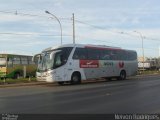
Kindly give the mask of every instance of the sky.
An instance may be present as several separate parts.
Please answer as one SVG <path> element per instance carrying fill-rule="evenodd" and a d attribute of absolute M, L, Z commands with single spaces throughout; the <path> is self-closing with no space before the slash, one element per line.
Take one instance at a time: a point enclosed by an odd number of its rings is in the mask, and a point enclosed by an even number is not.
<path fill-rule="evenodd" d="M 44 13 L 46 10 L 55 15 L 60 21 L 62 25 L 62 44 L 68 44 L 73 43 L 72 30 L 72 15 L 74 12 L 75 18 L 75 33 L 76 43 L 83 44 L 88 44 L 103 45 L 119 47 L 126 49 L 137 50 L 138 56 L 142 56 L 142 37 L 143 39 L 144 55 L 147 57 L 159 57 L 160 51 L 160 11 L 160 0 L 0 0 L 0 53 L 9 53 L 24 54 L 33 55 L 39 53 L 44 49 L 52 46 L 56 46 L 61 44 L 61 35 L 60 26 L 58 22 L 54 17 L 49 14 Z"/>

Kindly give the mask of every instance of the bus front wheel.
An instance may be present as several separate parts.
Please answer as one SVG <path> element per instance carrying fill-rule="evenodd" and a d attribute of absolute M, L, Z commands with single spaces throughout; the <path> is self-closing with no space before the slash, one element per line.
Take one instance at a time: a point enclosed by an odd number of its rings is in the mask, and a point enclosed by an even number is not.
<path fill-rule="evenodd" d="M 80 84 L 81 82 L 81 76 L 79 72 L 76 72 L 72 74 L 71 80 L 71 84 Z"/>
<path fill-rule="evenodd" d="M 57 83 L 60 85 L 64 85 L 64 83 L 65 82 L 61 81 Z"/>

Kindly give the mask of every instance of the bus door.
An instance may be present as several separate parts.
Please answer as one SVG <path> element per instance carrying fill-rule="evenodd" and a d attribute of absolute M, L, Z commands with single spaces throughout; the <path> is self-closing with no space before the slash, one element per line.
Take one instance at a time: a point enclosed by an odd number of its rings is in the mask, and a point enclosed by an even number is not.
<path fill-rule="evenodd" d="M 67 69 L 68 65 L 66 64 L 67 60 L 64 56 L 63 54 L 64 53 L 60 51 L 55 53 L 54 66 L 55 70 L 57 74 L 56 75 L 56 79 L 60 81 L 68 79 L 67 78 Z"/>

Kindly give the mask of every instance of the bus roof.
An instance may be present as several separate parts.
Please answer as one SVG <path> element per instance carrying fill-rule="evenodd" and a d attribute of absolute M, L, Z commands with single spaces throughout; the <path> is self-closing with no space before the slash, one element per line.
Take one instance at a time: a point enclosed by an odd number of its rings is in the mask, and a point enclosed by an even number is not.
<path fill-rule="evenodd" d="M 64 47 L 80 47 L 84 48 L 85 47 L 89 47 L 102 48 L 109 48 L 122 49 L 120 47 L 116 47 L 103 45 L 99 45 L 85 44 L 66 44 L 62 45 L 50 47 L 46 49 L 43 50 L 46 51 L 51 50 Z"/>
<path fill-rule="evenodd" d="M 47 51 L 51 51 L 55 49 L 66 47 L 74 47 L 87 48 L 92 48 L 103 49 L 107 49 L 120 50 L 126 50 L 128 49 L 123 49 L 119 47 L 109 46 L 104 45 L 100 45 L 86 44 L 65 44 L 63 45 L 50 47 L 46 49 L 45 49 L 41 52 Z M 136 51 L 134 50 L 128 50 L 131 51 Z"/>

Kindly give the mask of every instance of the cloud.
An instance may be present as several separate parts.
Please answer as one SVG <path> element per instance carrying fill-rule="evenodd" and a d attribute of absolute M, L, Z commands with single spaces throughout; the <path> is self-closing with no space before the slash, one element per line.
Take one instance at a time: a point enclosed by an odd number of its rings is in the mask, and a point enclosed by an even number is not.
<path fill-rule="evenodd" d="M 42 48 L 48 47 L 60 43 L 60 37 L 42 36 L 39 34 L 43 34 L 60 35 L 60 30 L 59 25 L 57 21 L 53 19 L 49 19 L 51 15 L 47 15 L 44 11 L 47 10 L 54 14 L 59 18 L 68 18 L 67 20 L 61 19 L 63 30 L 63 35 L 72 35 L 72 20 L 71 22 L 72 13 L 75 13 L 75 19 L 89 24 L 91 25 L 81 24 L 76 21 L 76 42 L 90 44 L 90 43 L 97 44 L 104 44 L 114 46 L 119 46 L 123 48 L 136 49 L 138 50 L 138 53 L 141 54 L 140 49 L 137 49 L 141 47 L 141 39 L 139 35 L 133 32 L 135 30 L 140 32 L 148 38 L 143 41 L 145 41 L 144 46 L 148 55 L 150 55 L 148 48 L 153 48 L 158 46 L 158 40 L 152 40 L 152 38 L 159 39 L 160 37 L 159 32 L 160 34 L 159 25 L 160 27 L 159 16 L 160 18 L 159 9 L 159 3 L 157 0 L 149 1 L 143 0 L 139 1 L 117 0 L 109 1 L 111 0 L 100 0 L 102 1 L 94 0 L 67 0 L 41 0 L 37 1 L 25 0 L 11 0 L 13 1 L 2 0 L 0 6 L 1 10 L 11 11 L 13 13 L 8 14 L 0 12 L 0 32 L 12 32 L 16 34 L 29 34 L 27 35 L 0 35 L 1 49 L 10 50 L 10 49 L 15 50 L 19 47 L 25 50 L 31 49 L 34 53 L 42 50 Z M 63 43 L 72 43 L 72 37 L 63 37 Z M 41 16 L 42 17 L 36 17 L 16 14 L 15 10 L 19 13 L 30 14 Z M 98 29 L 93 27 L 92 25 L 97 26 L 103 30 Z M 120 33 L 122 32 L 130 34 L 130 35 Z"/>
<path fill-rule="evenodd" d="M 0 22 L 12 22 L 25 21 L 31 20 L 35 19 L 32 17 L 26 16 L 28 17 L 24 16 L 22 18 L 22 16 L 11 14 L 0 14 Z"/>

